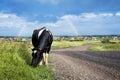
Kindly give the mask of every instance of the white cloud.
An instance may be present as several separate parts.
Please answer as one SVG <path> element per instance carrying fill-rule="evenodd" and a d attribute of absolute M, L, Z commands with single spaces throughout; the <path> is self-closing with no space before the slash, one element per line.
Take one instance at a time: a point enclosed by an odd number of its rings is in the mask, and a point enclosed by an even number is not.
<path fill-rule="evenodd" d="M 65 20 L 77 20 L 79 17 L 79 15 L 65 15 L 61 17 L 58 19 Z"/>
<path fill-rule="evenodd" d="M 0 13 L 0 19 L 8 18 L 9 16 L 10 15 L 6 15 L 2 13 Z"/>
<path fill-rule="evenodd" d="M 116 16 L 120 16 L 120 12 L 118 12 L 117 11 Z"/>
<path fill-rule="evenodd" d="M 94 13 L 83 13 L 79 16 L 86 18 L 94 18 L 98 16 Z"/>
<path fill-rule="evenodd" d="M 56 22 L 48 22 L 40 23 L 39 21 L 35 21 L 31 22 L 26 19 L 26 18 L 18 16 L 14 14 L 12 14 L 4 13 L 0 12 L 0 27 L 5 27 L 7 30 L 7 27 L 12 28 L 16 28 L 20 31 L 16 34 L 19 35 L 31 35 L 33 30 L 36 29 L 40 28 L 44 26 L 50 29 L 54 35 L 70 35 L 75 34 L 73 35 L 86 34 L 101 34 L 110 33 L 112 29 L 113 30 L 120 30 L 118 28 L 120 25 L 119 21 L 120 21 L 119 17 L 113 16 L 115 14 L 109 13 L 82 13 L 78 15 L 64 15 L 60 17 L 59 16 Z M 116 13 L 117 16 L 120 16 L 118 15 L 120 14 Z M 116 32 L 118 31 L 114 31 Z"/>
<path fill-rule="evenodd" d="M 112 15 L 115 15 L 112 13 L 82 13 L 79 15 L 69 15 L 71 14 L 67 15 L 61 16 L 56 23 L 54 23 L 55 26 L 59 28 L 61 28 L 66 30 L 66 34 L 68 32 L 70 34 L 69 30 L 70 31 L 74 34 L 76 35 L 81 34 L 112 34 L 116 33 L 112 30 L 118 30 L 120 25 L 119 20 L 120 22 L 120 19 Z M 62 32 L 62 30 L 58 30 L 61 32 Z M 117 31 L 116 32 L 117 34 Z"/>
<path fill-rule="evenodd" d="M 24 34 L 24 32 L 27 32 L 28 31 L 27 29 L 29 29 L 30 30 L 29 32 L 32 31 L 34 28 L 37 27 L 39 24 L 36 20 L 35 22 L 30 22 L 26 20 L 24 17 L 20 17 L 14 14 L 11 14 L 10 13 L 8 14 L 8 13 L 2 13 L 2 12 L 0 13 L 0 27 L 6 28 L 7 31 L 7 26 L 8 28 L 17 28 L 20 31 L 16 34 L 21 35 Z M 29 28 L 31 28 L 29 29 Z M 31 30 L 30 29 L 31 29 Z"/>
<path fill-rule="evenodd" d="M 100 13 L 99 16 L 104 17 L 110 17 L 114 15 L 111 13 Z"/>

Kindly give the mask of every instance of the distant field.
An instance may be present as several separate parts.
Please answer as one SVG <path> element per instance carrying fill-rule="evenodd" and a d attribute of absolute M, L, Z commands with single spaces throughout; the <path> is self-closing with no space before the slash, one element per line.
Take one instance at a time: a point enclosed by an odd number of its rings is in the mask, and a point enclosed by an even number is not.
<path fill-rule="evenodd" d="M 96 51 L 102 51 L 115 50 L 120 50 L 120 43 L 116 44 L 118 43 L 114 44 L 108 43 L 104 44 L 100 43 L 95 43 L 97 44 L 93 44 L 93 45 L 89 47 L 89 50 Z"/>
<path fill-rule="evenodd" d="M 53 41 L 52 48 L 53 49 L 66 48 L 74 46 L 79 46 L 90 43 L 96 43 L 101 41 L 94 41 L 90 40 L 80 41 L 70 41 L 62 40 L 60 41 Z"/>
<path fill-rule="evenodd" d="M 20 42 L 10 42 L 2 41 L 4 42 L 0 42 L 0 80 L 53 80 L 53 76 L 51 70 L 44 66 L 39 67 L 35 68 L 33 68 L 30 66 L 31 60 L 31 49 L 28 47 L 32 46 L 28 43 Z"/>
<path fill-rule="evenodd" d="M 114 44 L 112 43 L 104 43 L 104 44 L 100 42 L 102 41 L 98 40 L 98 41 L 91 40 L 77 41 L 68 41 L 62 40 L 64 41 L 54 41 L 52 45 L 52 49 L 55 49 L 66 48 L 74 46 L 80 46 L 86 44 L 91 44 L 91 47 L 90 45 L 89 50 L 95 51 L 99 50 L 98 51 L 113 50 L 120 50 L 120 45 L 119 40 L 111 40 L 111 42 L 116 42 Z"/>

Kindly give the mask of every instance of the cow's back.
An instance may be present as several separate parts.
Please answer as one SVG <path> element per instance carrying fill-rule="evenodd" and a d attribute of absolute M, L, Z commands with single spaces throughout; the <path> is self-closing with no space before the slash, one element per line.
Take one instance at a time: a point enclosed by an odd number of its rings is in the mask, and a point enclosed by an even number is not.
<path fill-rule="evenodd" d="M 35 49 L 36 48 L 43 49 L 49 46 L 51 46 L 53 39 L 52 33 L 44 27 L 43 28 L 36 30 L 34 30 L 32 37 L 32 43 Z"/>

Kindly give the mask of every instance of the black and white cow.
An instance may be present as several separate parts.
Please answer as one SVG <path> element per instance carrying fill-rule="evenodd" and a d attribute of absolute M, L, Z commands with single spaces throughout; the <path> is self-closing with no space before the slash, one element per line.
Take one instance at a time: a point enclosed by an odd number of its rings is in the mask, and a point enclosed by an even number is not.
<path fill-rule="evenodd" d="M 52 33 L 47 29 L 44 27 L 40 29 L 38 29 L 33 31 L 32 39 L 32 43 L 34 47 L 32 50 L 33 51 L 32 54 L 32 61 L 31 66 L 36 67 L 38 64 L 41 65 L 44 63 L 46 65 L 48 65 L 48 55 L 51 48 L 51 46 L 53 39 Z"/>

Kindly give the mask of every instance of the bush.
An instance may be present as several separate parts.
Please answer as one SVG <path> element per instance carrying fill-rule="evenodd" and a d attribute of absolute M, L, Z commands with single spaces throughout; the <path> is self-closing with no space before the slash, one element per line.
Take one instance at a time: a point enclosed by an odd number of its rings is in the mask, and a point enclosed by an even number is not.
<path fill-rule="evenodd" d="M 102 40 L 101 43 L 110 43 L 110 39 L 106 38 Z"/>

